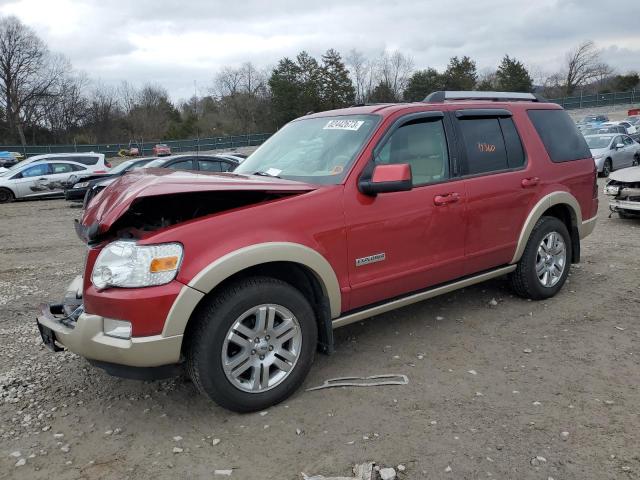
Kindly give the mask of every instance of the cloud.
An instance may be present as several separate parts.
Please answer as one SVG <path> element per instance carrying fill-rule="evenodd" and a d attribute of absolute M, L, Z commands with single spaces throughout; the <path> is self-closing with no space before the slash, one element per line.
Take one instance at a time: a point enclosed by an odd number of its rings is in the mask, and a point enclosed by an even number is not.
<path fill-rule="evenodd" d="M 621 72 L 640 69 L 640 36 L 636 27 L 640 14 L 640 2 L 627 2 L 623 13 L 603 14 L 601 0 L 539 0 L 535 2 L 520 0 L 485 0 L 481 2 L 386 0 L 326 0 L 322 2 L 303 0 L 251 0 L 240 2 L 201 0 L 179 1 L 131 0 L 17 0 L 0 2 L 0 14 L 14 14 L 34 28 L 53 50 L 68 56 L 75 67 L 86 71 L 91 78 L 107 83 L 117 83 L 123 79 L 138 85 L 150 81 L 163 84 L 175 99 L 192 95 L 194 79 L 204 91 L 220 67 L 251 61 L 260 66 L 273 66 L 284 56 L 292 56 L 304 49 L 317 56 L 329 48 L 335 48 L 345 54 L 353 47 L 373 57 L 384 50 L 399 49 L 413 57 L 417 68 L 433 67 L 443 69 L 452 55 L 468 55 L 475 59 L 479 69 L 495 68 L 504 54 L 514 56 L 538 71 L 552 72 L 560 69 L 566 52 L 583 40 L 592 39 L 604 50 L 604 59 Z"/>

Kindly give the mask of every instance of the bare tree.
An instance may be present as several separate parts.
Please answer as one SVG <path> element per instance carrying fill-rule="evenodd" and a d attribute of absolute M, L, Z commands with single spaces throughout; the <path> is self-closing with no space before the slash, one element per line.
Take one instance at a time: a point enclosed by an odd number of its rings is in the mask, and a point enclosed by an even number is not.
<path fill-rule="evenodd" d="M 401 99 L 410 77 L 413 71 L 414 65 L 413 59 L 397 50 L 393 52 L 384 52 L 381 56 L 379 62 L 379 73 L 380 81 L 389 87 L 396 99 Z"/>
<path fill-rule="evenodd" d="M 5 113 L 9 131 L 17 137 L 22 145 L 26 145 L 24 126 L 27 117 L 35 115 L 39 103 L 48 97 L 56 95 L 55 88 L 64 72 L 64 65 L 56 64 L 57 58 L 51 56 L 45 44 L 35 33 L 32 29 L 24 25 L 14 15 L 0 20 L 0 101 Z"/>
<path fill-rule="evenodd" d="M 369 80 L 372 69 L 371 62 L 365 57 L 363 53 L 353 48 L 345 58 L 345 62 L 349 70 L 356 93 L 356 103 L 366 103 L 370 89 L 368 87 Z"/>
<path fill-rule="evenodd" d="M 42 120 L 47 127 L 58 141 L 66 141 L 71 133 L 80 129 L 87 117 L 89 106 L 89 102 L 86 94 L 86 90 L 89 84 L 89 80 L 83 72 L 78 74 L 66 75 L 61 78 L 59 84 L 56 89 L 58 95 L 49 97 L 42 103 Z"/>
<path fill-rule="evenodd" d="M 566 57 L 566 61 L 564 87 L 566 95 L 571 95 L 576 89 L 585 85 L 591 82 L 600 80 L 610 75 L 613 71 L 607 64 L 601 61 L 601 50 L 597 49 L 593 41 L 585 41 L 569 52 Z"/>

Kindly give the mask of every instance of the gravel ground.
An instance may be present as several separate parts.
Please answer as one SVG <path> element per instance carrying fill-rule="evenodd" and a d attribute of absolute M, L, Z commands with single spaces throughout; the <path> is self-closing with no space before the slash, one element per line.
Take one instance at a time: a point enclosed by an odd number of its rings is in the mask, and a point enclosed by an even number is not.
<path fill-rule="evenodd" d="M 0 206 L 0 402 L 0 478 L 57 479 L 187 478 L 300 479 L 303 475 L 348 476 L 354 464 L 369 461 L 396 469 L 399 479 L 615 479 L 640 478 L 639 316 L 640 222 L 610 218 L 603 198 L 596 232 L 583 243 L 583 263 L 573 268 L 567 285 L 557 297 L 544 302 L 529 302 L 512 296 L 504 280 L 492 281 L 337 330 L 337 352 L 331 357 L 319 356 L 304 387 L 315 386 L 332 377 L 389 373 L 408 375 L 409 385 L 299 392 L 286 402 L 261 413 L 240 415 L 223 410 L 197 394 L 192 384 L 184 378 L 146 383 L 109 377 L 72 353 L 51 354 L 40 342 L 34 320 L 38 303 L 59 300 L 67 284 L 80 270 L 84 250 L 70 223 L 81 212 L 61 200 L 22 202 Z"/>

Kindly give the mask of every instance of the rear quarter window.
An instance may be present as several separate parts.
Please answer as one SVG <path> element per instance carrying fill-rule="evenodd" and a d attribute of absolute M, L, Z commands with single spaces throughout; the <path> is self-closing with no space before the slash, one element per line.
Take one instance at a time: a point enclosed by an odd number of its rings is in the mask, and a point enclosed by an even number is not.
<path fill-rule="evenodd" d="M 591 153 L 585 140 L 575 124 L 564 110 L 549 110 L 538 109 L 534 110 L 528 110 L 528 115 L 544 145 L 547 152 L 551 160 L 557 163 L 582 159 L 591 157 Z"/>
<path fill-rule="evenodd" d="M 99 157 L 97 156 L 77 156 L 67 159 L 69 160 L 86 165 L 95 165 L 98 163 Z"/>

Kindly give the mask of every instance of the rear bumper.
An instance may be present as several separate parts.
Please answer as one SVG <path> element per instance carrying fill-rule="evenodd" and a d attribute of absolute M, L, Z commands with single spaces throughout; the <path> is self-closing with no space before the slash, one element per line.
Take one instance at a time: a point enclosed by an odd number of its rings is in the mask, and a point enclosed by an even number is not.
<path fill-rule="evenodd" d="M 591 234 L 595 228 L 596 223 L 597 219 L 597 215 L 587 220 L 582 221 L 581 225 L 580 225 L 579 230 L 580 240 Z"/>
<path fill-rule="evenodd" d="M 55 336 L 56 343 L 75 353 L 93 361 L 135 367 L 156 367 L 178 363 L 180 360 L 183 335 L 163 336 L 163 334 L 126 339 L 116 338 L 104 333 L 104 317 L 83 312 L 75 321 L 63 315 L 54 315 L 49 305 L 43 305 L 37 319 L 37 323 L 51 330 Z M 82 278 L 78 277 L 72 282 L 64 298 L 77 297 L 82 285 Z"/>

